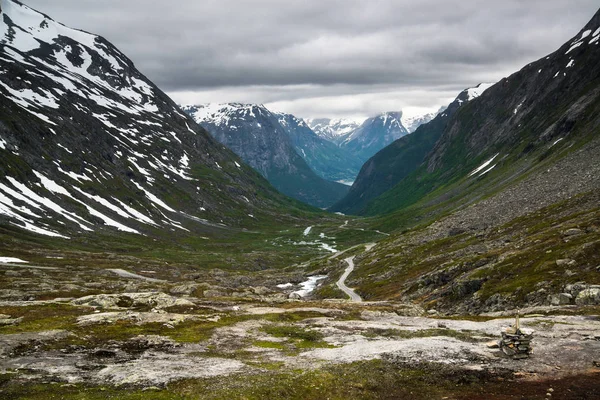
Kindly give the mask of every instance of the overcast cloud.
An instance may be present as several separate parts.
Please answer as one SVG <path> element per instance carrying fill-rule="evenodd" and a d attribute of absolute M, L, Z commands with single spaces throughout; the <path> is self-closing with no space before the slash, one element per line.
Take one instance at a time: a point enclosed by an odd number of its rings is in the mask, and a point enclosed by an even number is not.
<path fill-rule="evenodd" d="M 556 49 L 576 34 L 599 8 L 597 0 L 312 0 L 296 1 L 274 0 L 178 0 L 173 2 L 149 0 L 22 0 L 27 4 L 70 26 L 104 36 L 132 59 L 140 70 L 177 101 L 183 103 L 228 102 L 234 101 L 264 103 L 271 107 L 303 117 L 361 117 L 394 110 L 423 111 L 445 105 L 463 89 L 481 82 L 494 82 Z"/>

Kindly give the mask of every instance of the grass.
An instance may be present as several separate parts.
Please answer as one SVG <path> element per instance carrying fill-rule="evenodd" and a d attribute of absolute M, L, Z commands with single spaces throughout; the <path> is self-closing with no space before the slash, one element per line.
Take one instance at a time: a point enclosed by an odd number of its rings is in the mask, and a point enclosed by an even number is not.
<path fill-rule="evenodd" d="M 422 228 L 412 230 L 408 240 L 401 236 L 393 236 L 380 242 L 374 252 L 358 259 L 357 268 L 351 277 L 358 283 L 358 292 L 367 300 L 388 300 L 409 298 L 429 308 L 444 308 L 464 302 L 476 291 L 478 304 L 484 304 L 487 299 L 496 294 L 510 298 L 511 304 L 518 306 L 527 302 L 527 295 L 536 292 L 541 284 L 550 293 L 557 293 L 567 284 L 582 281 L 591 284 L 600 283 L 597 267 L 600 263 L 600 235 L 596 228 L 600 222 L 598 215 L 599 211 L 593 193 L 587 193 L 550 206 L 528 215 L 517 218 L 499 227 L 483 232 L 468 232 L 426 241 L 410 240 L 418 237 Z M 585 234 L 566 238 L 561 233 L 572 227 L 580 228 Z M 568 267 L 556 265 L 556 259 L 575 259 L 575 265 Z"/>
<path fill-rule="evenodd" d="M 553 397 L 570 400 L 590 398 L 597 388 L 598 374 L 582 374 L 563 379 L 524 381 L 517 382 L 509 373 L 494 373 L 486 371 L 465 371 L 448 366 L 433 364 L 416 364 L 412 366 L 400 366 L 384 359 L 325 367 L 306 371 L 281 369 L 281 363 L 255 363 L 261 372 L 209 379 L 183 380 L 155 390 L 129 388 L 56 384 L 31 384 L 24 386 L 13 377 L 0 379 L 0 393 L 6 400 L 19 399 L 44 400 L 48 399 L 77 400 L 123 399 L 128 400 L 148 399 L 155 400 L 171 399 L 180 400 L 241 400 L 286 399 L 290 400 L 405 399 L 423 400 L 427 399 L 464 399 L 468 400 L 483 399 L 497 400 L 511 398 L 544 399 L 548 388 L 553 387 Z"/>

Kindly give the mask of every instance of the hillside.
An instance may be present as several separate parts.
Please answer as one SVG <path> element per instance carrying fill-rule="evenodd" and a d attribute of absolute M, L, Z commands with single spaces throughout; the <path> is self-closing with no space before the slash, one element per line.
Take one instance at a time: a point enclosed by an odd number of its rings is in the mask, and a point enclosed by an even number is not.
<path fill-rule="evenodd" d="M 460 107 L 477 97 L 479 92 L 467 88 L 441 113 L 428 123 L 422 125 L 413 133 L 402 137 L 380 151 L 364 164 L 348 195 L 331 207 L 332 211 L 341 212 L 348 214 L 362 214 L 369 202 L 393 187 L 414 170 L 424 161 L 425 157 L 433 148 L 440 138 L 452 116 L 457 112 Z"/>
<path fill-rule="evenodd" d="M 97 233 L 150 235 L 181 234 L 218 230 L 225 226 L 252 225 L 255 216 L 273 218 L 280 208 L 299 205 L 280 195 L 252 169 L 214 140 L 190 118 L 181 112 L 173 101 L 137 70 L 128 58 L 103 38 L 67 27 L 17 2 L 2 0 L 1 5 L 3 22 L 0 34 L 0 155 L 0 219 L 5 233 L 27 230 L 33 234 L 61 238 Z"/>
<path fill-rule="evenodd" d="M 509 309 L 529 307 L 533 310 L 551 306 L 596 306 L 600 303 L 598 271 L 600 170 L 599 148 L 600 74 L 599 62 L 600 11 L 581 32 L 554 53 L 531 64 L 486 90 L 478 97 L 458 108 L 445 124 L 436 143 L 420 164 L 394 187 L 373 200 L 361 210 L 368 214 L 387 213 L 377 218 L 376 227 L 391 234 L 371 250 L 357 257 L 355 278 L 349 282 L 363 298 L 371 300 L 392 300 L 422 304 L 432 313 L 463 314 L 499 313 Z M 400 162 L 407 159 L 402 147 L 403 139 L 373 158 L 372 162 Z M 416 131 L 423 133 L 440 121 L 439 117 Z"/>

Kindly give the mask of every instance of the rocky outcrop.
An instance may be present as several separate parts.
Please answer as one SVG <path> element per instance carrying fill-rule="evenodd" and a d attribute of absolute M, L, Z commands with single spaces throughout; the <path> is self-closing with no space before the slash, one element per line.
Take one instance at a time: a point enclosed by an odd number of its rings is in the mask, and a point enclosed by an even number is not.
<path fill-rule="evenodd" d="M 120 294 L 103 294 L 86 296 L 72 301 L 72 304 L 101 308 L 101 309 L 122 308 L 138 308 L 161 309 L 176 306 L 193 306 L 194 304 L 188 300 L 175 297 L 162 293 L 124 293 Z"/>

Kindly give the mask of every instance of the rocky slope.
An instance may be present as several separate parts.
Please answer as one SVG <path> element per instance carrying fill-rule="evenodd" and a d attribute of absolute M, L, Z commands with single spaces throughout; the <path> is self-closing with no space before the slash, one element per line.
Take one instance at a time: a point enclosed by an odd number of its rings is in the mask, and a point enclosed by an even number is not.
<path fill-rule="evenodd" d="M 282 125 L 280 121 L 289 121 L 285 117 L 270 111 L 261 105 L 230 103 L 232 104 L 212 104 L 182 107 L 184 111 L 212 134 L 214 138 L 237 154 L 266 178 L 281 192 L 309 204 L 321 207 L 328 207 L 346 194 L 349 188 L 344 185 L 326 180 L 317 175 L 297 152 L 287 127 Z M 298 136 L 298 130 L 302 127 L 298 126 L 293 136 Z"/>
<path fill-rule="evenodd" d="M 225 225 L 243 225 L 254 220 L 251 216 L 272 215 L 289 200 L 280 195 L 264 180 L 236 156 L 213 139 L 189 117 L 180 111 L 174 102 L 142 74 L 126 56 L 101 37 L 67 27 L 16 1 L 2 0 L 0 4 L 0 222 L 8 235 L 23 229 L 30 233 L 62 238 L 94 233 L 177 234 L 219 229 Z"/>
<path fill-rule="evenodd" d="M 600 305 L 600 247 L 600 183 L 599 158 L 600 56 L 600 11 L 579 34 L 554 53 L 534 63 L 483 92 L 479 97 L 461 106 L 447 122 L 439 139 L 422 164 L 393 188 L 371 202 L 365 211 L 377 213 L 400 209 L 381 218 L 379 228 L 394 233 L 369 252 L 356 258 L 354 278 L 347 282 L 365 299 L 394 299 L 419 303 L 429 309 L 451 313 L 487 313 L 522 307 Z"/>
<path fill-rule="evenodd" d="M 348 195 L 332 207 L 333 211 L 342 212 L 346 214 L 358 214 L 365 213 L 369 202 L 392 188 L 413 171 L 424 161 L 425 157 L 433 148 L 445 130 L 448 123 L 460 107 L 476 97 L 485 90 L 485 85 L 481 84 L 474 88 L 466 89 L 458 95 L 456 99 L 431 121 L 419 127 L 414 133 L 402 137 L 380 151 L 364 164 Z"/>

